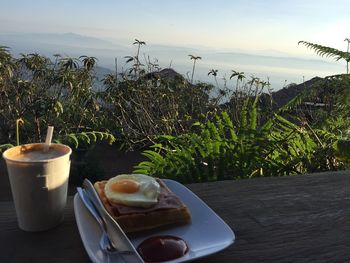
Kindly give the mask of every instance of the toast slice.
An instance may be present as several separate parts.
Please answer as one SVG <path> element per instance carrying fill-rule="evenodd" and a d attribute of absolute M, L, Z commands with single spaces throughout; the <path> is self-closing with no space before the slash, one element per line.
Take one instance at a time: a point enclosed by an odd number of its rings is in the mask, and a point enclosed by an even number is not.
<path fill-rule="evenodd" d="M 104 189 L 107 182 L 107 180 L 95 182 L 94 186 L 105 208 L 118 223 L 124 231 L 126 233 L 133 233 L 141 231 L 148 230 L 169 225 L 183 224 L 187 224 L 191 222 L 191 215 L 189 210 L 185 204 L 159 179 L 156 180 L 160 185 L 160 193 L 157 204 L 150 208 L 132 207 L 112 202 L 107 199 Z"/>

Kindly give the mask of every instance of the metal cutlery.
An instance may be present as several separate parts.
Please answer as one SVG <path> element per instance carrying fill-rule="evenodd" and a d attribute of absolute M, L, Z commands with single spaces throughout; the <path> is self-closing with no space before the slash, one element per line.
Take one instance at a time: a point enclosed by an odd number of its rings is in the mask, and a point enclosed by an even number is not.
<path fill-rule="evenodd" d="M 93 217 L 94 217 L 98 224 L 102 233 L 99 244 L 100 244 L 100 248 L 105 252 L 113 252 L 117 251 L 116 249 L 111 242 L 106 231 L 106 228 L 105 223 L 101 218 L 101 216 L 91 202 L 84 189 L 77 187 L 77 191 L 81 200 L 85 206 L 89 211 Z M 123 253 L 126 251 L 118 251 L 118 253 Z"/>
<path fill-rule="evenodd" d="M 91 182 L 87 178 L 83 182 L 83 191 L 81 191 L 86 198 L 92 206 L 96 211 L 95 215 L 99 215 L 100 221 L 102 221 L 102 226 L 104 227 L 106 234 L 110 241 L 110 248 L 113 248 L 117 250 L 107 250 L 107 254 L 113 254 L 117 253 L 123 258 L 125 262 L 132 263 L 144 263 L 144 262 L 129 239 L 128 238 L 119 225 L 106 210 L 100 198 Z M 103 236 L 102 235 L 100 242 L 100 246 L 102 246 L 101 242 L 107 242 L 102 240 Z M 91 212 L 89 208 L 87 209 Z"/>

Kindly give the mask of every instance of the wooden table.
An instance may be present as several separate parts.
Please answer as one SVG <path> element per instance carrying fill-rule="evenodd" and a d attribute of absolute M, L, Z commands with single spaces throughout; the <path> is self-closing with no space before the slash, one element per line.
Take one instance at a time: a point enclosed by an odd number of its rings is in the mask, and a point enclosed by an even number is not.
<path fill-rule="evenodd" d="M 233 245 L 221 252 L 198 261 L 203 263 L 236 262 L 350 262 L 350 173 L 346 171 L 326 173 L 288 177 L 263 178 L 248 180 L 215 182 L 188 185 L 189 188 L 201 198 L 220 216 L 229 224 L 236 234 L 236 240 Z M 74 216 L 73 205 L 73 197 L 70 195 L 65 213 L 65 219 L 63 223 L 54 229 L 38 233 L 28 233 L 18 229 L 16 219 L 13 202 L 8 200 L 0 201 L 0 262 L 16 262 L 20 263 L 47 262 L 53 263 L 64 262 L 90 262 L 80 238 Z"/>

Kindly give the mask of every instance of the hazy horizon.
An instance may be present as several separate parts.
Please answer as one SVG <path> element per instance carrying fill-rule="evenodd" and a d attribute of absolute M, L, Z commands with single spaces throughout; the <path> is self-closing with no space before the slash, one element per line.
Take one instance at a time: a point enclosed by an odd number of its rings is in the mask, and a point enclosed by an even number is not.
<path fill-rule="evenodd" d="M 286 53 L 275 50 L 265 50 L 221 49 L 211 49 L 198 47 L 172 46 L 156 44 L 152 45 L 145 41 L 146 45 L 142 45 L 140 55 L 142 60 L 149 58 L 152 62 L 157 62 L 161 68 L 170 67 L 184 76 L 189 76 L 192 69 L 193 61 L 189 59 L 190 54 L 203 57 L 196 62 L 195 81 L 214 83 L 214 78 L 207 73 L 212 69 L 217 69 L 219 85 L 223 84 L 223 77 L 229 78 L 233 70 L 245 72 L 246 77 L 254 76 L 265 80 L 269 79 L 272 90 L 278 90 L 291 83 L 298 84 L 317 76 L 322 77 L 345 72 L 345 63 L 337 62 L 331 59 L 320 58 L 315 55 L 303 56 L 291 56 Z M 132 65 L 125 64 L 125 56 L 135 55 L 136 47 L 133 43 L 135 39 L 131 40 L 129 46 L 108 40 L 70 32 L 61 34 L 47 33 L 27 33 L 10 33 L 6 34 L 0 33 L 0 45 L 10 46 L 12 55 L 17 56 L 21 53 L 31 53 L 36 52 L 49 57 L 57 53 L 65 56 L 78 57 L 82 55 L 98 57 L 98 65 L 113 71 L 115 70 L 115 57 L 117 60 L 119 73 Z"/>
<path fill-rule="evenodd" d="M 219 0 L 215 1 L 203 0 L 180 0 L 173 2 L 158 0 L 145 1 L 141 0 L 128 1 L 112 0 L 93 1 L 89 0 L 63 0 L 55 2 L 42 0 L 30 1 L 20 0 L 4 1 L 0 13 L 0 33 L 21 33 L 21 32 L 61 34 L 67 32 L 107 39 L 126 45 L 135 38 L 154 44 L 194 47 L 225 49 L 266 50 L 277 50 L 294 56 L 309 54 L 308 49 L 298 47 L 297 43 L 301 40 L 318 43 L 344 50 L 346 46 L 343 41 L 348 35 L 348 30 L 350 23 L 348 12 L 350 4 L 347 0 L 287 0 L 283 1 L 275 0 L 249 0 Z"/>
<path fill-rule="evenodd" d="M 343 40 L 349 36 L 350 20 L 348 13 L 350 3 L 346 0 L 287 0 L 283 1 L 275 0 L 233 0 L 190 0 L 166 1 L 160 0 L 136 1 L 104 0 L 98 1 L 88 0 L 35 1 L 13 0 L 3 2 L 0 11 L 0 45 L 8 45 L 16 52 L 36 52 L 50 55 L 61 53 L 73 56 L 87 55 L 99 57 L 99 65 L 114 69 L 114 59 L 118 58 L 118 69 L 126 68 L 124 56 L 135 54 L 136 47 L 132 45 L 135 38 L 144 41 L 148 44 L 142 47 L 141 54 L 152 59 L 157 58 L 161 67 L 172 67 L 181 74 L 186 75 L 192 70 L 192 61 L 188 58 L 189 54 L 203 57 L 196 65 L 195 79 L 203 81 L 214 81 L 206 74 L 212 69 L 218 69 L 220 78 L 230 76 L 231 70 L 244 71 L 248 76 L 253 75 L 263 79 L 269 78 L 273 88 L 278 89 L 291 82 L 299 83 L 316 76 L 322 77 L 345 72 L 345 62 L 319 57 L 311 50 L 297 43 L 302 40 L 346 51 L 347 43 Z"/>

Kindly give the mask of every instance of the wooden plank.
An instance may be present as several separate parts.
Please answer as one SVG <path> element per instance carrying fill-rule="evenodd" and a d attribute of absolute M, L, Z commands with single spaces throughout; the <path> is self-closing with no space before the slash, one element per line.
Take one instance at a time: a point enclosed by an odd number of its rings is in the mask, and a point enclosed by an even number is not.
<path fill-rule="evenodd" d="M 75 220 L 73 209 L 72 197 L 69 197 L 67 206 L 65 212 L 65 217 L 63 222 L 57 227 L 48 231 L 37 232 L 33 233 L 20 230 L 17 225 L 14 207 L 12 202 L 0 202 L 0 227 L 1 231 L 0 238 L 0 243 L 1 253 L 0 262 L 8 263 L 32 263 L 36 262 L 51 263 L 65 262 L 69 263 L 84 262 L 89 262 L 90 260 L 83 247 Z"/>
<path fill-rule="evenodd" d="M 224 182 L 218 182 L 206 185 L 201 184 L 188 186 L 195 192 L 225 220 L 235 232 L 237 240 L 234 245 L 220 254 L 201 260 L 201 262 L 347 262 L 350 258 L 350 172 L 338 172 L 279 178 L 263 178 L 259 179 Z"/>
<path fill-rule="evenodd" d="M 350 258 L 350 172 L 342 172 L 274 178 L 264 178 L 249 180 L 217 182 L 187 185 L 188 187 L 210 206 L 229 224 L 236 234 L 236 242 L 224 251 L 199 260 L 204 263 L 231 262 L 347 262 Z M 0 201 L 0 232 L 1 262 L 21 263 L 32 262 L 90 262 L 82 244 L 75 221 L 73 207 L 73 198 L 69 197 L 64 223 L 51 230 L 37 233 L 28 233 L 18 229 L 12 201 Z"/>

